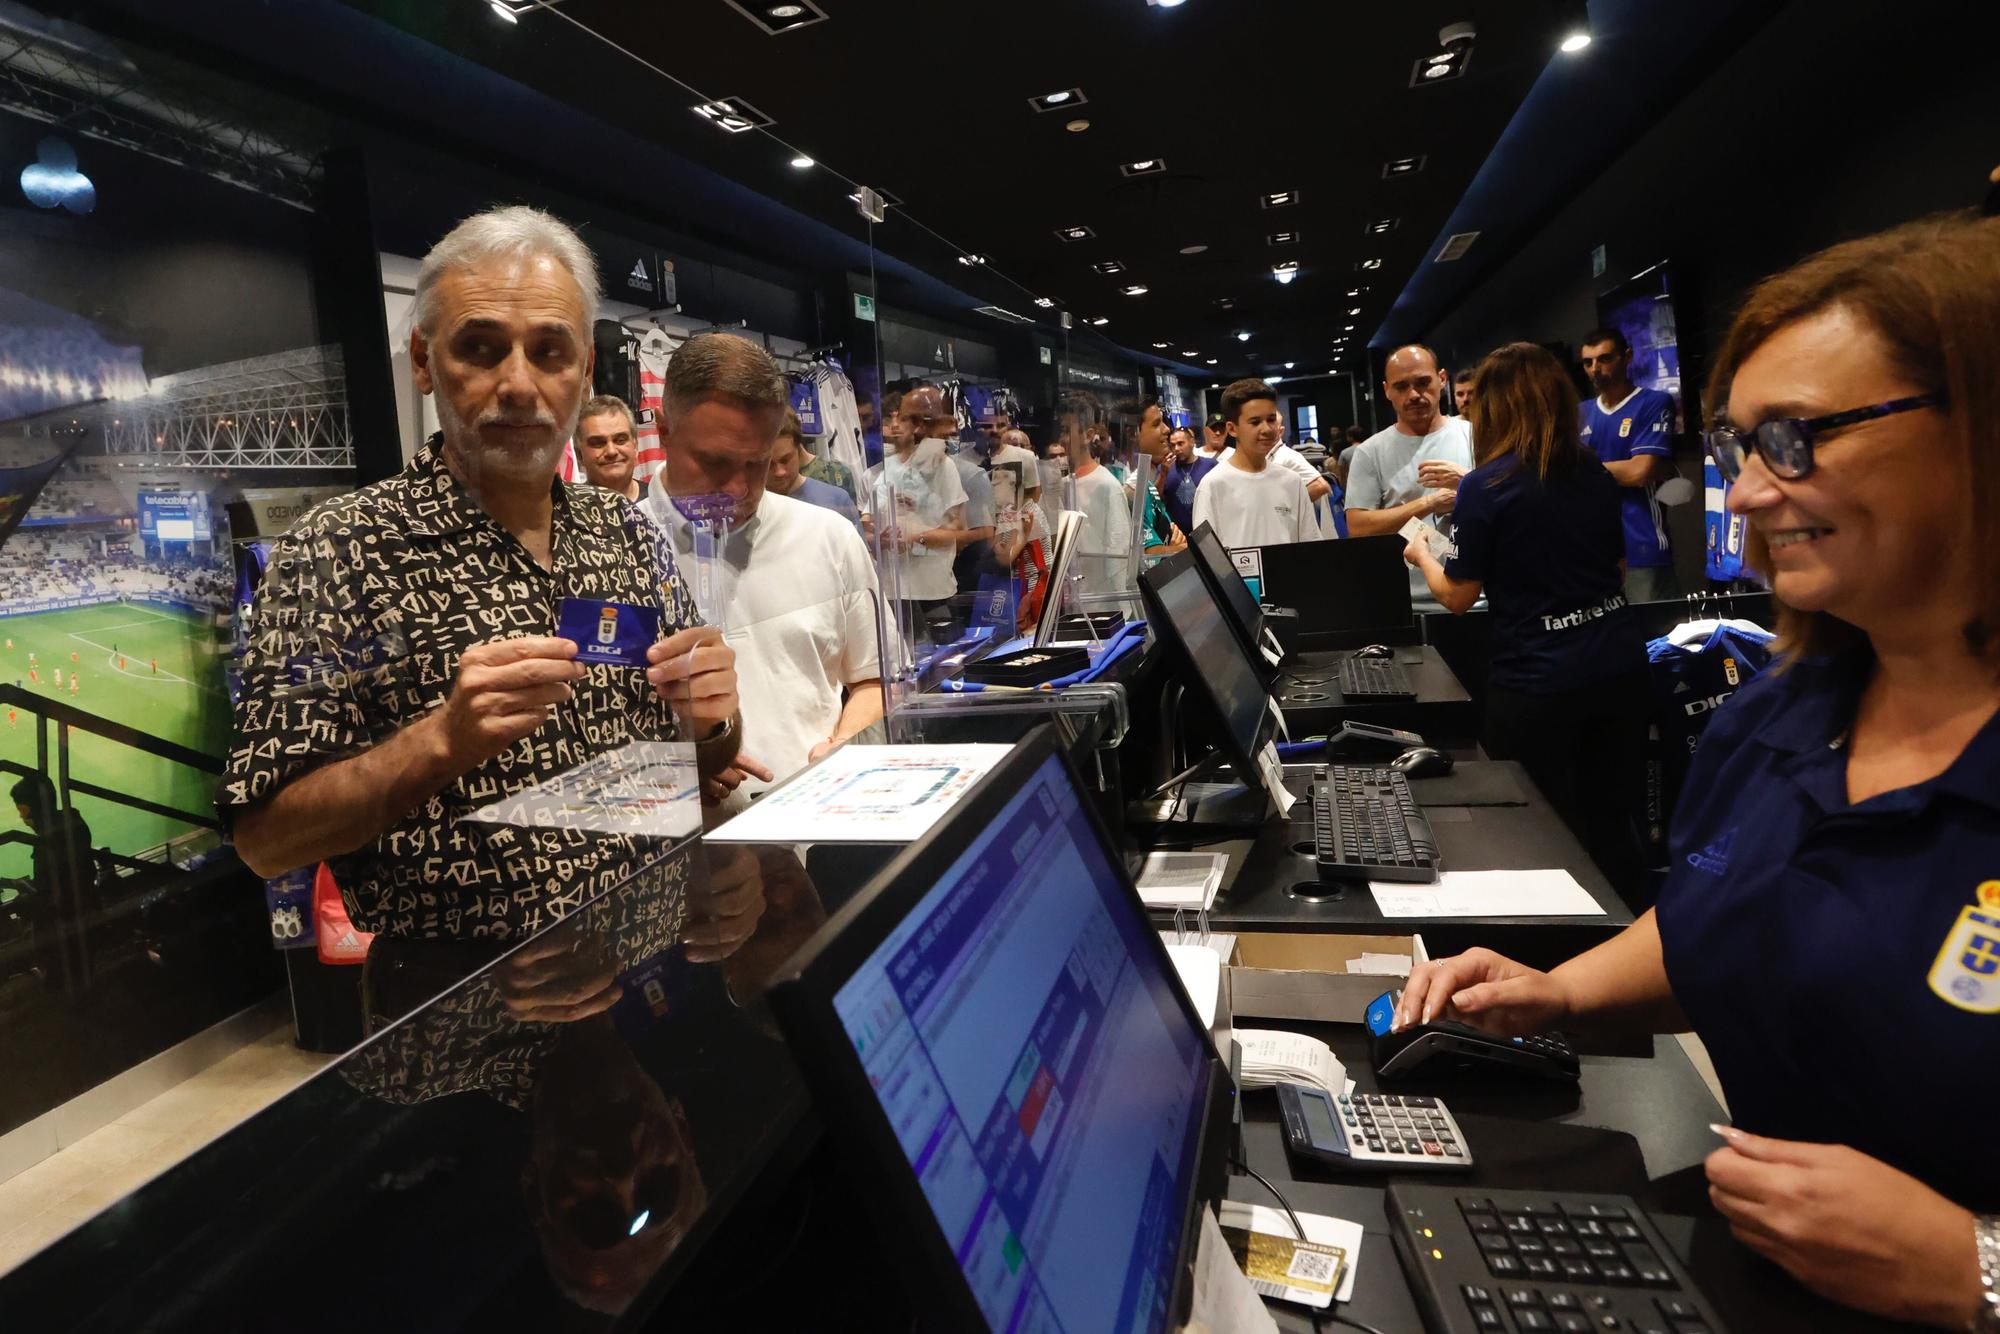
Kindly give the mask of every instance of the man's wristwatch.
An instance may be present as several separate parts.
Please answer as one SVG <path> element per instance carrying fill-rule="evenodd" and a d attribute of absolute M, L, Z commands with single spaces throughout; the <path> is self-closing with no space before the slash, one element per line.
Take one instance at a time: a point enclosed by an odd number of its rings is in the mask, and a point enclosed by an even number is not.
<path fill-rule="evenodd" d="M 1974 1230 L 1981 1284 L 1980 1305 L 1968 1329 L 1973 1334 L 2000 1334 L 2000 1216 L 1975 1216 Z"/>

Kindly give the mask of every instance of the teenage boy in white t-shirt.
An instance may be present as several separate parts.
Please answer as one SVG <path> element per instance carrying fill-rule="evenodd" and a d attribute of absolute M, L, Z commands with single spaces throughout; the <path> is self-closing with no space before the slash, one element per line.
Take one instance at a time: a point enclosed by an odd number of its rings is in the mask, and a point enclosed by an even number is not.
<path fill-rule="evenodd" d="M 1260 380 L 1246 379 L 1232 383 L 1222 394 L 1222 413 L 1233 450 L 1203 478 L 1196 491 L 1193 512 L 1194 524 L 1209 523 L 1224 546 L 1232 549 L 1315 540 L 1322 537 L 1305 482 L 1292 472 L 1271 463 L 1270 458 L 1282 435 L 1282 421 L 1276 392 Z"/>

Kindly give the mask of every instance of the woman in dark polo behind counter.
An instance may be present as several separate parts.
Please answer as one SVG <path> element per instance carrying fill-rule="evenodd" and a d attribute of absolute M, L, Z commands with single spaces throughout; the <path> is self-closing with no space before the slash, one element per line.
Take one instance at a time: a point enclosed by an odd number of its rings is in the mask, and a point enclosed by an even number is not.
<path fill-rule="evenodd" d="M 1463 614 L 1485 592 L 1492 624 L 1483 745 L 1490 758 L 1520 761 L 1622 896 L 1630 900 L 1641 887 L 1643 865 L 1634 819 L 1640 805 L 1648 685 L 1643 639 L 1622 595 L 1624 549 L 1618 485 L 1579 441 L 1576 392 L 1560 361 L 1536 344 L 1512 343 L 1493 352 L 1476 369 L 1480 391 L 1469 409 L 1477 462 L 1456 489 L 1456 553 L 1441 563 L 1422 539 L 1407 546 L 1406 558 L 1424 573 L 1433 596 L 1453 614 Z"/>

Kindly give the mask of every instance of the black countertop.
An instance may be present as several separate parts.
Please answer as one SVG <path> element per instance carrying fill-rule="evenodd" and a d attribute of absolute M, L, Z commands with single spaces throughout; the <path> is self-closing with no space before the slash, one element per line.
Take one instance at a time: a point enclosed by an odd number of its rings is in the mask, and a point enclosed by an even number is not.
<path fill-rule="evenodd" d="M 22 1330 L 279 1329 L 289 1330 L 599 1328 L 640 1319 L 766 1167 L 816 1135 L 795 1069 L 760 999 L 763 981 L 825 918 L 828 909 L 791 850 L 700 845 L 694 840 L 644 855 L 618 886 L 563 923 L 505 951 L 473 941 L 377 940 L 366 981 L 374 1010 L 411 1011 L 303 1086 L 0 1278 L 5 1326 Z"/>

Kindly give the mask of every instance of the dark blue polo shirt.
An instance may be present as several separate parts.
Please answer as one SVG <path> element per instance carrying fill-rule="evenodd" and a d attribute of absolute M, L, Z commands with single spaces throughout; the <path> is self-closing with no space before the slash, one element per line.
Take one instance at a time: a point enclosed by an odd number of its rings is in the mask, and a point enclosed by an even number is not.
<path fill-rule="evenodd" d="M 1186 465 L 1176 462 L 1170 464 L 1159 489 L 1167 510 L 1174 523 L 1185 533 L 1191 534 L 1195 526 L 1192 517 L 1192 509 L 1196 491 L 1201 481 L 1216 464 L 1215 457 L 1197 453 Z"/>
<path fill-rule="evenodd" d="M 1617 485 L 1596 459 L 1584 455 L 1570 471 L 1541 482 L 1510 453 L 1471 471 L 1460 484 L 1455 508 L 1457 556 L 1446 562 L 1446 573 L 1455 579 L 1481 581 L 1491 610 L 1492 635 L 1488 685 L 1530 693 L 1551 695 L 1645 668 L 1642 637 L 1623 597 L 1619 562 L 1624 554 Z"/>
<path fill-rule="evenodd" d="M 1699 745 L 1675 818 L 1670 871 L 1656 911 L 1672 991 L 1712 1055 L 1736 1125 L 1757 1134 L 1847 1145 L 1888 1162 L 1976 1212 L 2000 1208 L 2000 1156 L 1992 1152 L 1992 1132 L 2000 1122 L 2000 715 L 1988 722 L 1949 769 L 1934 779 L 1850 805 L 1845 794 L 1846 736 L 1872 660 L 1866 652 L 1761 675 L 1722 707 Z"/>

